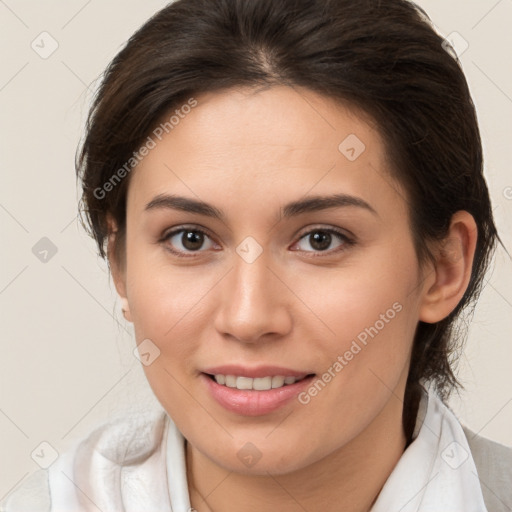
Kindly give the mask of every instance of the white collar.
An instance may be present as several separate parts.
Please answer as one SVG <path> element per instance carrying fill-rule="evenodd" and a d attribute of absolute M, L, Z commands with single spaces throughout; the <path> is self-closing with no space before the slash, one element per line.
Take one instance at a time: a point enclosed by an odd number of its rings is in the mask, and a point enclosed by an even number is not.
<path fill-rule="evenodd" d="M 370 512 L 442 512 L 446 511 L 461 512 L 487 512 L 476 468 L 467 439 L 458 420 L 433 391 L 428 393 L 424 390 L 421 396 L 413 441 L 407 448 L 387 480 Z"/>
<path fill-rule="evenodd" d="M 433 391 L 429 393 L 423 391 L 420 401 L 413 440 L 404 452 L 385 484 L 370 512 L 487 512 L 484 502 L 475 464 L 465 434 L 458 420 Z M 167 439 L 168 483 L 172 512 L 186 512 L 191 511 L 186 474 L 185 442 L 182 435 L 170 420 Z"/>
<path fill-rule="evenodd" d="M 191 512 L 187 481 L 185 439 L 174 423 L 164 411 L 158 411 L 156 416 L 142 414 L 98 429 L 73 449 L 61 455 L 49 469 L 49 486 L 51 490 L 51 512 L 60 512 L 72 510 L 125 510 L 131 512 L 142 510 L 158 510 L 162 512 Z M 461 425 L 453 414 L 434 393 L 424 391 L 420 400 L 413 440 L 404 452 L 383 487 L 370 512 L 487 512 L 483 499 L 481 487 L 468 443 Z"/>

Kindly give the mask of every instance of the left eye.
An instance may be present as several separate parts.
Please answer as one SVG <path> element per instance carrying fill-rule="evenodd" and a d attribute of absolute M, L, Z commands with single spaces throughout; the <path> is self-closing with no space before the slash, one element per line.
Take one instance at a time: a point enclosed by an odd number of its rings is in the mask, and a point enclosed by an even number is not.
<path fill-rule="evenodd" d="M 333 229 L 315 229 L 303 235 L 297 245 L 299 245 L 302 241 L 306 240 L 313 249 L 312 251 L 302 248 L 299 249 L 308 252 L 318 251 L 321 252 L 326 252 L 329 248 L 334 240 L 336 238 L 341 241 L 334 249 L 336 249 L 344 246 L 350 244 L 350 241 L 347 236 Z"/>
<path fill-rule="evenodd" d="M 177 250 L 171 249 L 172 251 L 177 253 L 190 251 L 197 252 L 203 247 L 204 243 L 208 240 L 209 244 L 205 249 L 211 249 L 214 245 L 209 236 L 203 231 L 195 229 L 181 229 L 168 233 L 164 238 L 164 240 L 169 242 L 171 246 Z"/>

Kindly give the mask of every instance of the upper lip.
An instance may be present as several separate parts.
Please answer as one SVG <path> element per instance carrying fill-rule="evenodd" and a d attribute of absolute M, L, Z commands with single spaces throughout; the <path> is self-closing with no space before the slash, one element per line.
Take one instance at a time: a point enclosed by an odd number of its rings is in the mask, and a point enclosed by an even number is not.
<path fill-rule="evenodd" d="M 270 376 L 296 377 L 297 379 L 301 379 L 312 373 L 310 372 L 305 372 L 277 366 L 259 366 L 251 368 L 238 365 L 222 365 L 220 366 L 210 367 L 203 370 L 203 372 L 211 375 L 215 375 L 219 374 L 224 375 L 230 375 L 247 377 L 252 378 L 260 378 Z"/>

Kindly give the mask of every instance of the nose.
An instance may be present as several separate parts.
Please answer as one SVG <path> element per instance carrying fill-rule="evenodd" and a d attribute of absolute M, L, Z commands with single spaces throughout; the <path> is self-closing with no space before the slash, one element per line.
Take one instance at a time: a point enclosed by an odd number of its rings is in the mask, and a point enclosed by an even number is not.
<path fill-rule="evenodd" d="M 292 327 L 292 322 L 290 306 L 290 293 L 276 271 L 270 268 L 264 253 L 251 264 L 236 255 L 234 266 L 223 281 L 219 296 L 220 302 L 216 311 L 215 324 L 217 331 L 223 335 L 244 343 L 255 343 L 263 341 L 275 340 L 289 333 Z"/>

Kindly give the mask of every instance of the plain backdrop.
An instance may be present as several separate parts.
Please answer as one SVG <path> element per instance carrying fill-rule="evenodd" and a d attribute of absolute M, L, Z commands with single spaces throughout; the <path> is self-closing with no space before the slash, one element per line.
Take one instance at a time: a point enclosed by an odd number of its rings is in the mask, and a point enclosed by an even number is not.
<path fill-rule="evenodd" d="M 99 424 L 126 411 L 131 406 L 146 408 L 159 407 L 132 352 L 135 346 L 131 325 L 124 321 L 105 263 L 97 256 L 95 246 L 77 223 L 77 193 L 74 165 L 75 152 L 83 130 L 89 102 L 103 70 L 133 32 L 167 2 L 159 0 L 132 1 L 112 0 L 52 0 L 44 1 L 0 0 L 0 39 L 2 54 L 0 73 L 0 107 L 1 111 L 0 192 L 1 254 L 0 276 L 1 346 L 0 371 L 0 500 L 38 467 L 32 455 L 45 446 L 47 452 L 61 453 Z M 512 74 L 510 56 L 512 52 L 512 0 L 422 0 L 417 3 L 425 9 L 442 35 L 452 40 L 459 53 L 477 107 L 485 153 L 485 167 L 497 224 L 507 250 L 512 254 Z M 469 331 L 469 339 L 460 363 L 459 377 L 467 389 L 459 396 L 455 395 L 449 402 L 463 423 L 482 435 L 512 446 L 512 263 L 500 247 Z"/>

